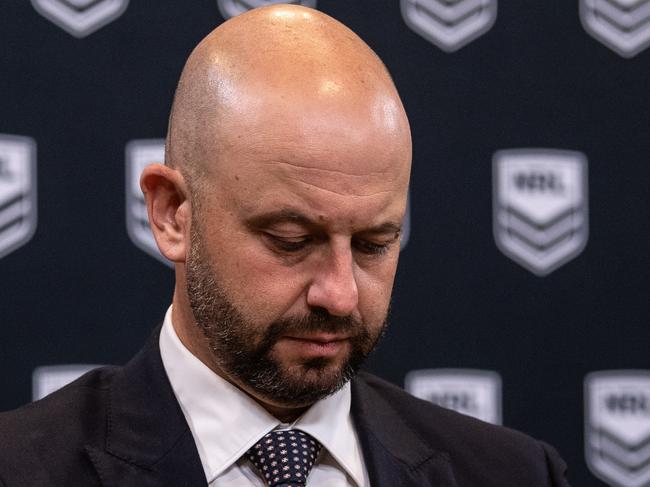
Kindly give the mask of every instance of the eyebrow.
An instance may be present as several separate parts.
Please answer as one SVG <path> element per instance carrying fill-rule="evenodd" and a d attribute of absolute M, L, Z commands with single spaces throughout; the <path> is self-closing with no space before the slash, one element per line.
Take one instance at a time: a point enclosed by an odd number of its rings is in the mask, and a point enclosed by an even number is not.
<path fill-rule="evenodd" d="M 321 226 L 315 221 L 303 214 L 297 211 L 289 209 L 280 210 L 253 216 L 245 220 L 245 225 L 251 229 L 258 229 L 268 227 L 275 224 L 288 223 L 292 223 L 308 227 L 315 228 Z M 402 225 L 399 223 L 388 221 L 373 227 L 364 229 L 355 233 L 364 234 L 374 234 L 378 235 L 392 233 L 400 233 Z"/>
<path fill-rule="evenodd" d="M 245 220 L 246 226 L 250 228 L 263 228 L 274 224 L 283 223 L 294 223 L 309 226 L 316 226 L 316 224 L 308 217 L 296 211 L 284 209 L 283 210 L 275 211 L 254 216 Z"/>
<path fill-rule="evenodd" d="M 363 230 L 358 233 L 369 234 L 380 234 L 397 233 L 401 232 L 401 225 L 393 222 L 386 222 L 374 227 L 367 229 Z"/>

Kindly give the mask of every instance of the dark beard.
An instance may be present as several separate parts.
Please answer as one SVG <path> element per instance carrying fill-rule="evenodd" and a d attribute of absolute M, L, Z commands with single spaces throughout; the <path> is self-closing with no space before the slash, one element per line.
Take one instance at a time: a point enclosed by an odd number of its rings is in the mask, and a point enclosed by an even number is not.
<path fill-rule="evenodd" d="M 380 329 L 371 333 L 365 324 L 349 316 L 343 317 L 333 316 L 321 308 L 314 308 L 308 316 L 275 320 L 264 329 L 249 322 L 231 302 L 215 278 L 213 266 L 204 248 L 200 230 L 193 225 L 191 231 L 191 246 L 187 262 L 187 292 L 194 317 L 207 339 L 217 366 L 229 377 L 253 391 L 260 397 L 272 400 L 275 404 L 291 407 L 307 406 L 337 391 L 352 378 L 384 333 L 387 324 L 385 319 Z M 349 337 L 350 352 L 344 363 L 338 367 L 325 357 L 310 359 L 289 368 L 273 357 L 273 347 L 282 336 L 301 336 L 316 332 L 345 333 Z"/>

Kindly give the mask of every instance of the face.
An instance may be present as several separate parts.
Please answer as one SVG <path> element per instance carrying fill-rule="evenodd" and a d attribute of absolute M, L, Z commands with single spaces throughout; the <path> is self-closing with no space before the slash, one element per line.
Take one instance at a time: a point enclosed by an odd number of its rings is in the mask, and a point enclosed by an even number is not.
<path fill-rule="evenodd" d="M 277 404 L 292 406 L 308 405 L 336 391 L 350 379 L 376 344 L 385 326 L 374 328 L 349 316 L 333 316 L 322 308 L 311 309 L 306 316 L 281 318 L 261 327 L 250 321 L 243 314 L 229 299 L 226 292 L 215 277 L 215 264 L 206 252 L 204 238 L 197 227 L 192 229 L 190 254 L 187 262 L 188 296 L 196 321 L 205 335 L 221 370 L 263 398 L 271 398 Z M 305 345 L 314 349 L 293 363 L 282 360 L 276 349 L 278 343 L 290 337 L 319 337 L 330 337 L 324 341 Z M 337 336 L 345 337 L 346 352 L 340 354 L 339 360 L 332 360 L 342 346 L 337 341 L 326 341 Z"/>
<path fill-rule="evenodd" d="M 367 123 L 368 117 L 313 116 L 303 108 L 299 113 L 273 117 L 273 108 L 267 108 L 266 115 L 273 120 L 245 127 L 248 135 L 244 143 L 231 142 L 209 176 L 212 185 L 193 196 L 190 250 L 186 263 L 187 294 L 195 321 L 204 332 L 210 347 L 214 365 L 223 375 L 260 400 L 279 406 L 296 407 L 308 405 L 340 388 L 349 379 L 375 345 L 384 330 L 399 252 L 400 229 L 406 202 L 410 146 L 402 132 Z"/>

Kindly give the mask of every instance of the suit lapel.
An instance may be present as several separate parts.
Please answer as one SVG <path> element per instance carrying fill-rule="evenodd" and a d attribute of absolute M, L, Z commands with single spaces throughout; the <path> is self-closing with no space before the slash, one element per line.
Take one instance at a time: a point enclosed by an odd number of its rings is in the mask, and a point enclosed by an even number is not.
<path fill-rule="evenodd" d="M 207 484 L 198 453 L 191 433 L 166 376 L 158 347 L 160 326 L 152 335 L 143 349 L 124 367 L 116 372 L 110 387 L 106 438 L 105 445 L 88 445 L 86 450 L 99 476 L 104 487 L 198 486 Z"/>
<path fill-rule="evenodd" d="M 418 435 L 401 417 L 399 413 L 365 382 L 363 372 L 352 381 L 352 413 L 364 454 L 364 458 L 370 479 L 370 484 L 374 487 L 457 487 L 450 464 L 448 455 L 444 452 L 435 450 Z"/>
<path fill-rule="evenodd" d="M 152 335 L 143 349 L 123 368 L 116 371 L 110 387 L 105 441 L 104 445 L 87 445 L 86 451 L 104 487 L 154 487 L 207 486 L 203 468 L 191 433 L 169 383 L 161 359 L 158 345 L 160 326 Z M 447 454 L 436 450 L 419 438 L 418 434 L 401 418 L 400 414 L 366 383 L 362 372 L 352 383 L 352 413 L 364 454 L 364 459 L 372 487 L 457 487 Z"/>

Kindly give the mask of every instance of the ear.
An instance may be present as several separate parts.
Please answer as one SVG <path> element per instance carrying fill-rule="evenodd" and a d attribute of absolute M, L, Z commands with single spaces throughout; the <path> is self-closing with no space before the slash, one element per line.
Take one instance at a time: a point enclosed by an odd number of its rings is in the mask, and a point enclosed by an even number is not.
<path fill-rule="evenodd" d="M 176 263 L 184 262 L 186 258 L 186 253 L 189 248 L 189 229 L 191 218 L 190 202 L 188 195 L 187 186 L 181 172 L 161 164 L 152 164 L 145 167 L 141 176 L 140 185 L 145 197 L 150 226 L 160 252 L 169 260 Z"/>

